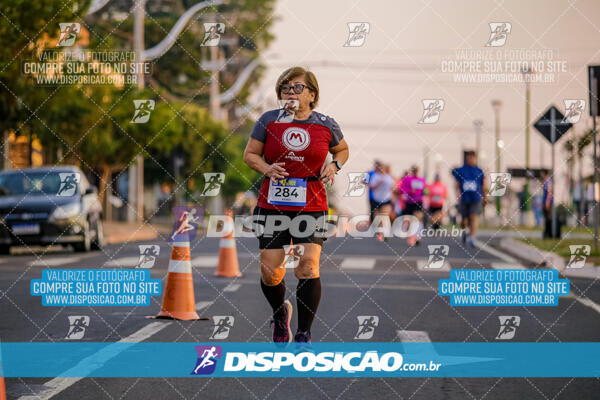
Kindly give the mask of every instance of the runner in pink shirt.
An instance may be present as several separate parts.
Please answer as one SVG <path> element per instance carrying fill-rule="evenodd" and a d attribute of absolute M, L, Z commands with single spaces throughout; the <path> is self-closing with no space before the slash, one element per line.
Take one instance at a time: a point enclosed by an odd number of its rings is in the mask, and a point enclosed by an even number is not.
<path fill-rule="evenodd" d="M 418 244 L 421 238 L 420 233 L 422 229 L 423 209 L 423 197 L 426 187 L 426 183 L 425 179 L 418 176 L 418 167 L 414 165 L 410 168 L 410 173 L 401 182 L 399 191 L 404 198 L 406 203 L 405 207 L 403 211 L 403 215 L 413 215 L 419 220 L 419 227 L 415 236 L 408 237 L 408 244 L 413 245 Z"/>
<path fill-rule="evenodd" d="M 434 178 L 434 182 L 428 185 L 427 190 L 430 201 L 429 206 L 429 213 L 431 220 L 432 224 L 432 228 L 436 230 L 440 228 L 440 226 L 443 216 L 443 208 L 447 195 L 447 187 L 442 183 L 440 179 L 439 174 L 436 174 Z"/>

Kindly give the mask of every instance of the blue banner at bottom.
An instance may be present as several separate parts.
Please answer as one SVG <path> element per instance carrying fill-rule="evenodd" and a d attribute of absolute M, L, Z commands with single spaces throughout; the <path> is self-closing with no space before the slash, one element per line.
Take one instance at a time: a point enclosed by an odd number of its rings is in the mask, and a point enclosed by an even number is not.
<path fill-rule="evenodd" d="M 234 342 L 190 343 L 123 342 L 109 343 L 88 342 L 72 343 L 27 343 L 5 342 L 0 344 L 5 377 L 261 377 L 600 377 L 600 343 L 416 343 L 378 342 L 314 343 L 308 348 L 297 348 L 292 343 L 283 348 L 272 343 L 242 343 Z"/>

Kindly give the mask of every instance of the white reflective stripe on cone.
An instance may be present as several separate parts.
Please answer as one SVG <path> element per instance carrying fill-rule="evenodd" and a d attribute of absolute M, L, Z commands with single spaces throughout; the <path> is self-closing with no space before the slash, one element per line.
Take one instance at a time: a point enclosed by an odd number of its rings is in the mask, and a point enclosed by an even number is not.
<path fill-rule="evenodd" d="M 185 242 L 174 242 L 172 243 L 172 247 L 181 247 L 188 248 L 190 247 L 190 243 L 187 241 L 183 241 Z"/>
<path fill-rule="evenodd" d="M 225 248 L 231 248 L 235 247 L 235 239 L 221 239 L 220 242 L 220 247 Z"/>
<path fill-rule="evenodd" d="M 191 273 L 191 262 L 188 260 L 170 260 L 169 265 L 168 272 L 187 273 Z"/>

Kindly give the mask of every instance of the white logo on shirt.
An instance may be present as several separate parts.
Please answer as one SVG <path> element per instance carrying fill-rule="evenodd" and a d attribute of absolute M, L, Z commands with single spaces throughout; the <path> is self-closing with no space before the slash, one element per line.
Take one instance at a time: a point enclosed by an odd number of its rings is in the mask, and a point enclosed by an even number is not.
<path fill-rule="evenodd" d="M 298 127 L 290 127 L 283 132 L 282 138 L 283 144 L 289 149 L 295 151 L 300 151 L 306 149 L 310 143 L 310 136 L 306 130 Z"/>
<path fill-rule="evenodd" d="M 294 152 L 290 152 L 284 157 L 290 159 L 294 161 L 304 162 L 304 157 L 302 156 L 296 156 Z"/>

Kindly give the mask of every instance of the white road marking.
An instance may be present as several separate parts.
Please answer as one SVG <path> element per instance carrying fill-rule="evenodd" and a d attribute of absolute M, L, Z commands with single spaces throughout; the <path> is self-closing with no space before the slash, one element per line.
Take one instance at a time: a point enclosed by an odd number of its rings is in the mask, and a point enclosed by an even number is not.
<path fill-rule="evenodd" d="M 191 262 L 192 263 L 192 267 L 211 268 L 216 268 L 218 264 L 218 256 L 198 256 L 194 258 L 193 258 Z"/>
<path fill-rule="evenodd" d="M 100 367 L 109 360 L 115 357 L 124 349 L 130 346 L 117 346 L 109 344 L 97 352 L 85 358 L 79 364 L 62 374 L 88 374 Z M 21 396 L 18 400 L 42 400 L 49 399 L 68 388 L 82 379 L 82 377 L 57 377 L 43 384 L 47 389 L 37 394 L 30 396 Z M 116 343 L 131 343 L 132 346 L 136 343 L 144 341 L 173 323 L 174 322 L 160 322 L 156 321 L 149 324 L 130 335 L 120 340 Z M 196 304 L 197 311 L 213 303 L 204 301 Z"/>
<path fill-rule="evenodd" d="M 110 260 L 104 263 L 104 266 L 109 267 L 134 267 L 138 265 L 140 257 L 138 256 L 130 256 L 126 257 L 123 257 Z"/>
<path fill-rule="evenodd" d="M 502 266 L 494 267 L 494 264 L 500 264 L 498 263 L 492 263 L 492 267 L 498 269 L 526 269 L 520 263 L 519 261 L 505 253 L 502 252 L 495 249 L 483 242 L 476 239 L 474 239 L 473 242 L 475 246 L 488 253 L 504 261 L 503 265 L 509 264 L 508 266 L 503 268 Z"/>
<path fill-rule="evenodd" d="M 238 290 L 241 286 L 241 284 L 237 283 L 232 283 L 234 284 L 230 284 L 223 289 L 223 292 L 234 292 Z"/>
<path fill-rule="evenodd" d="M 33 267 L 58 266 L 66 264 L 70 264 L 78 262 L 82 259 L 82 257 L 74 256 L 68 257 L 57 257 L 51 258 L 43 257 L 40 259 L 35 260 L 29 263 L 28 266 Z"/>
<path fill-rule="evenodd" d="M 417 264 L 418 270 L 425 271 L 434 271 L 432 272 L 439 271 L 450 271 L 451 267 L 448 261 L 444 261 L 443 267 L 439 268 L 425 268 L 428 264 L 428 259 L 419 259 L 421 260 L 417 260 Z"/>
<path fill-rule="evenodd" d="M 426 343 L 417 349 L 410 347 L 408 350 L 404 349 L 405 352 L 409 354 L 413 354 L 425 352 L 429 354 L 438 355 L 431 343 L 431 339 L 426 331 L 420 331 L 398 330 L 397 335 L 401 342 L 406 343 Z"/>
<path fill-rule="evenodd" d="M 572 294 L 568 297 L 572 297 L 577 301 L 586 306 L 591 308 L 597 312 L 600 313 L 600 305 L 588 298 L 583 298 L 578 296 L 574 294 Z"/>
<path fill-rule="evenodd" d="M 374 258 L 349 257 L 343 260 L 340 267 L 344 269 L 366 269 L 371 270 L 375 267 L 376 259 Z"/>
<path fill-rule="evenodd" d="M 398 338 L 403 342 L 431 342 L 431 339 L 426 331 L 414 331 L 402 330 L 398 330 L 397 333 Z"/>
<path fill-rule="evenodd" d="M 493 262 L 491 265 L 492 268 L 501 270 L 508 269 L 527 269 L 523 266 L 518 264 L 512 264 L 504 262 Z"/>

